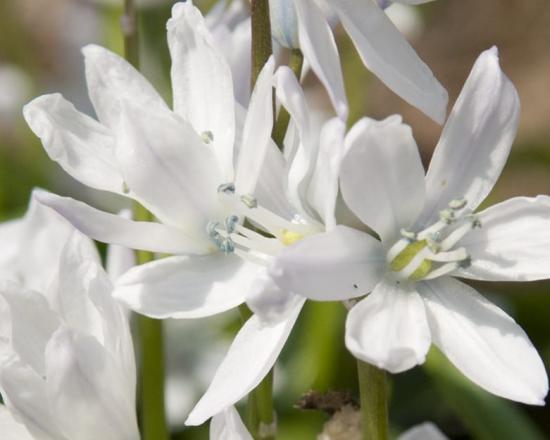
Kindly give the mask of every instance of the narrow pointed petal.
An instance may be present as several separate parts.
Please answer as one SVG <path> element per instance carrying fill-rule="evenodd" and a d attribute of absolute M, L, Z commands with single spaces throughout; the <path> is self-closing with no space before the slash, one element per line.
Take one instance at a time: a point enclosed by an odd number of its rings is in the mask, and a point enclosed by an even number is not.
<path fill-rule="evenodd" d="M 310 203 L 318 214 L 328 231 L 336 225 L 335 211 L 339 188 L 338 182 L 341 162 L 344 152 L 344 146 L 345 124 L 340 118 L 333 118 L 324 124 L 321 131 L 319 153 L 317 159 L 316 165 L 308 191 L 308 198 Z"/>
<path fill-rule="evenodd" d="M 457 276 L 475 279 L 498 281 L 532 281 L 550 278 L 550 196 L 540 196 L 533 198 L 521 197 L 513 198 L 493 206 L 477 214 L 482 226 L 470 232 L 459 244 L 465 247 L 471 259 L 471 265 L 456 272 Z"/>
<path fill-rule="evenodd" d="M 441 278 L 428 282 L 418 284 L 418 289 L 425 301 L 433 341 L 457 368 L 474 383 L 488 391 L 499 396 L 527 404 L 544 405 L 544 399 L 548 391 L 548 380 L 542 360 L 526 334 L 510 316 L 480 295 L 472 288 L 452 278 Z"/>
<path fill-rule="evenodd" d="M 417 292 L 406 286 L 401 286 L 394 281 L 382 281 L 372 293 L 353 307 L 348 314 L 346 325 L 346 346 L 355 357 L 392 373 L 397 373 L 405 371 L 423 363 L 431 343 L 430 332 L 422 299 Z"/>
<path fill-rule="evenodd" d="M 48 193 L 40 193 L 35 196 L 38 202 L 50 207 L 64 217 L 77 229 L 89 237 L 102 242 L 116 244 L 136 249 L 141 249 L 153 252 L 168 253 L 174 253 L 205 254 L 211 252 L 212 248 L 211 244 L 198 238 L 188 236 L 184 230 L 170 226 L 153 222 L 137 222 L 98 210 L 83 203 L 67 197 L 62 197 Z"/>
<path fill-rule="evenodd" d="M 270 269 L 270 274 L 279 287 L 299 295 L 318 300 L 343 300 L 364 295 L 369 292 L 382 278 L 385 268 L 385 256 L 381 243 L 366 233 L 340 225 L 328 232 L 309 236 L 284 249 L 274 260 Z"/>
<path fill-rule="evenodd" d="M 17 219 L 0 223 L 0 241 L 3 245 L 2 253 L 0 253 L 0 278 L 2 279 L 17 280 L 20 271 L 19 262 L 19 254 L 21 250 L 21 240 L 24 227 L 24 223 L 22 219 Z"/>
<path fill-rule="evenodd" d="M 474 210 L 483 201 L 496 182 L 508 157 L 518 127 L 520 104 L 516 89 L 500 68 L 497 48 L 493 47 L 480 55 L 476 61 L 459 97 L 455 103 L 434 153 L 426 178 L 427 200 L 421 221 L 426 224 L 431 223 L 441 209 L 445 209 L 451 200 L 465 198 L 468 203 L 467 208 Z"/>
<path fill-rule="evenodd" d="M 332 0 L 331 5 L 338 15 L 344 27 L 352 39 L 366 67 L 371 71 L 392 90 L 406 101 L 420 110 L 435 121 L 442 125 L 445 119 L 448 96 L 446 91 L 436 79 L 428 67 L 420 58 L 382 10 L 372 1 Z"/>
<path fill-rule="evenodd" d="M 0 431 L 2 434 L 4 440 L 35 440 L 30 434 L 23 424 L 16 420 L 11 412 L 7 409 L 5 405 L 0 405 Z"/>
<path fill-rule="evenodd" d="M 430 422 L 425 422 L 408 430 L 400 435 L 397 440 L 448 440 L 448 438 L 438 429 L 436 425 Z"/>
<path fill-rule="evenodd" d="M 212 418 L 210 425 L 210 432 L 209 436 L 210 440 L 253 440 L 253 439 L 242 421 L 238 412 L 234 406 L 230 406 Z"/>
<path fill-rule="evenodd" d="M 153 110 L 167 110 L 166 104 L 149 82 L 134 67 L 121 57 L 102 47 L 95 45 L 88 45 L 82 49 L 85 59 L 85 69 L 89 95 L 99 120 L 103 124 L 112 129 L 116 127 L 119 119 L 122 101 L 131 100 L 137 105 Z"/>
<path fill-rule="evenodd" d="M 27 123 L 33 131 L 40 138 L 49 158 L 56 162 L 72 177 L 86 185 L 98 189 L 123 194 L 123 180 L 119 170 L 114 151 L 114 140 L 109 129 L 88 116 L 76 110 L 74 106 L 59 94 L 52 94 L 38 97 L 26 105 L 23 110 L 23 114 Z"/>
<path fill-rule="evenodd" d="M 297 319 L 303 305 L 302 301 L 287 319 L 273 325 L 263 325 L 257 316 L 252 316 L 243 326 L 235 338 L 226 356 L 219 367 L 208 389 L 189 415 L 185 423 L 192 426 L 199 425 L 218 413 L 237 402 L 257 386 L 274 365 Z"/>
<path fill-rule="evenodd" d="M 45 381 L 34 369 L 17 358 L 13 358 L 2 365 L 0 372 L 0 383 L 3 395 L 10 409 L 25 426 L 34 439 L 47 440 L 68 440 L 62 433 L 57 425 L 52 409 L 49 405 Z"/>
<path fill-rule="evenodd" d="M 273 78 L 275 61 L 272 55 L 262 69 L 258 77 L 249 105 L 243 131 L 243 138 L 237 161 L 235 181 L 235 187 L 238 194 L 250 194 L 254 192 L 271 139 L 271 133 L 273 126 Z"/>
<path fill-rule="evenodd" d="M 408 227 L 415 221 L 423 206 L 425 193 L 424 173 L 418 149 L 409 126 L 402 123 L 401 117 L 393 116 L 381 121 L 363 118 L 350 131 L 346 139 L 346 153 L 341 164 L 340 178 L 342 194 L 346 203 L 362 222 L 375 230 L 384 241 L 390 242 L 398 238 L 400 229 Z"/>
<path fill-rule="evenodd" d="M 128 101 L 123 108 L 121 122 L 117 134 L 116 152 L 124 179 L 129 188 L 144 205 L 164 223 L 184 228 L 194 234 L 203 234 L 209 219 L 216 217 L 218 207 L 217 188 L 222 182 L 221 173 L 212 149 L 199 138 L 189 124 L 169 111 L 150 111 L 146 108 L 137 107 Z"/>
<path fill-rule="evenodd" d="M 331 29 L 324 16 L 323 12 L 313 0 L 302 0 L 294 1 L 298 22 L 298 31 L 300 46 L 305 58 L 310 64 L 312 69 L 326 88 L 337 114 L 342 120 L 346 120 L 348 115 L 348 107 L 338 51 Z"/>
<path fill-rule="evenodd" d="M 260 267 L 242 260 L 235 255 L 216 254 L 200 257 L 170 257 L 133 268 L 118 280 L 114 295 L 126 305 L 139 313 L 156 318 L 196 318 L 214 315 L 233 308 L 244 302 L 247 291 Z"/>
<path fill-rule="evenodd" d="M 233 148 L 235 133 L 234 98 L 231 70 L 224 56 L 219 52 L 199 10 L 191 2 L 175 3 L 172 9 L 172 18 L 167 22 L 168 43 L 172 60 L 171 74 L 174 100 L 174 111 L 188 121 L 199 134 L 208 132 L 212 133 L 214 149 L 220 161 L 226 182 L 233 181 Z"/>
<path fill-rule="evenodd" d="M 139 438 L 133 395 L 126 395 L 123 377 L 125 372 L 118 369 L 109 354 L 95 338 L 71 330 L 67 327 L 60 327 L 49 342 L 46 353 L 48 400 L 64 433 L 70 438 L 78 438 L 84 440 L 118 440 L 122 439 L 135 440 Z"/>

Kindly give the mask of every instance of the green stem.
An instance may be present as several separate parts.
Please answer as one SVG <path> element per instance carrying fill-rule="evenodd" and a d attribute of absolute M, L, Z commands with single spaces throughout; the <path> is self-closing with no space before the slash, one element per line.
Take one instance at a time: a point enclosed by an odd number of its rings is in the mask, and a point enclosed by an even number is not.
<path fill-rule="evenodd" d="M 388 420 L 387 397 L 387 380 L 385 371 L 379 369 L 371 365 L 357 360 L 360 395 L 362 436 L 363 440 L 388 440 Z"/>
<path fill-rule="evenodd" d="M 141 349 L 140 376 L 139 388 L 140 392 L 140 418 L 142 433 L 142 440 L 162 440 L 168 438 L 168 431 L 165 417 L 164 396 L 164 354 L 162 321 L 156 320 L 140 315 L 138 319 L 138 325 Z M 124 0 L 124 12 L 121 18 L 121 25 L 124 41 L 125 59 L 139 70 L 139 41 L 137 19 L 137 11 L 134 0 Z M 149 211 L 136 202 L 134 208 L 134 218 L 139 221 L 154 221 L 153 217 Z M 154 260 L 154 254 L 146 251 L 137 251 L 136 255 L 138 264 L 144 264 Z"/>
<path fill-rule="evenodd" d="M 283 150 L 283 143 L 288 127 L 290 120 L 290 115 L 284 107 L 281 107 L 280 111 L 274 126 L 272 134 L 273 139 L 281 151 Z M 292 49 L 290 56 L 288 66 L 294 73 L 297 79 L 300 80 L 303 64 L 303 55 L 300 49 Z"/>
<path fill-rule="evenodd" d="M 269 0 L 251 0 L 252 43 L 252 85 L 253 87 L 261 70 L 271 55 L 272 51 L 271 29 L 269 9 Z"/>
<path fill-rule="evenodd" d="M 139 39 L 137 17 L 137 9 L 134 0 L 124 0 L 124 12 L 121 18 L 121 27 L 124 40 L 125 59 L 132 64 L 135 68 L 139 68 Z"/>

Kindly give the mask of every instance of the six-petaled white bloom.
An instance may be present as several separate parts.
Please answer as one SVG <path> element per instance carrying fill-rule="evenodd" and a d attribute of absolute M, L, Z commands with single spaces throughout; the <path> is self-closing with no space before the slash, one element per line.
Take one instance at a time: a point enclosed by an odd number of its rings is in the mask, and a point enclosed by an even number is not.
<path fill-rule="evenodd" d="M 103 212 L 77 201 L 49 194 L 38 196 L 40 201 L 58 211 L 78 229 L 94 239 L 140 249 L 177 255 L 137 267 L 118 280 L 116 296 L 136 311 L 157 318 L 195 318 L 211 315 L 233 308 L 244 301 L 247 287 L 258 270 L 258 265 L 236 256 L 240 252 L 226 236 L 236 230 L 247 230 L 231 204 L 225 203 L 224 194 L 229 191 L 247 198 L 255 189 L 266 201 L 277 197 L 272 191 L 261 190 L 271 171 L 261 166 L 265 155 L 269 164 L 282 166 L 282 157 L 270 138 L 273 121 L 272 92 L 274 61 L 269 59 L 259 77 L 246 111 L 235 100 L 231 70 L 209 31 L 199 10 L 189 2 L 175 4 L 168 25 L 168 41 L 172 59 L 173 113 L 150 84 L 126 61 L 103 48 L 91 45 L 84 49 L 89 93 L 100 123 L 79 112 L 59 95 L 44 95 L 25 106 L 26 121 L 41 139 L 49 155 L 74 177 L 89 186 L 133 198 L 145 206 L 161 222 L 136 222 Z"/>
<path fill-rule="evenodd" d="M 363 118 L 350 132 L 340 172 L 341 192 L 346 203 L 362 222 L 378 234 L 380 241 L 365 232 L 339 225 L 328 233 L 305 238 L 285 250 L 269 271 L 281 288 L 318 300 L 345 300 L 371 293 L 355 305 L 348 314 L 346 329 L 346 346 L 356 357 L 392 372 L 401 372 L 423 362 L 432 341 L 471 380 L 494 394 L 530 404 L 543 404 L 548 386 L 547 376 L 541 360 L 527 336 L 511 317 L 453 276 L 477 280 L 524 281 L 550 278 L 550 198 L 545 196 L 533 198 L 514 198 L 477 213 L 473 213 L 492 188 L 506 161 L 518 125 L 519 101 L 515 88 L 500 70 L 496 47 L 480 55 L 448 119 L 426 176 L 410 129 L 397 116 L 379 122 Z"/>
<path fill-rule="evenodd" d="M 437 122 L 442 124 L 445 119 L 448 95 L 445 90 L 434 77 L 432 73 L 393 24 L 378 4 L 373 0 L 276 0 L 270 2 L 271 18 L 274 37 L 282 46 L 301 49 L 306 60 L 326 88 L 338 115 L 343 119 L 347 118 L 348 109 L 339 57 L 335 41 L 326 16 L 332 14 L 337 17 L 353 41 L 364 64 L 383 82 L 398 95 Z M 402 1 L 402 3 L 417 4 L 426 2 L 425 1 Z"/>
<path fill-rule="evenodd" d="M 68 222 L 52 210 L 33 201 L 25 218 L 0 226 L 0 231 L 5 241 L 15 249 L 10 262 L 2 261 L 2 276 L 4 281 L 0 282 L 0 296 L 7 305 L 1 312 L 1 321 L 7 325 L 0 363 L 0 389 L 10 415 L 3 406 L 0 415 L 7 426 L 2 431 L 2 436 L 19 435 L 23 438 L 66 440 L 87 439 L 138 440 L 139 436 L 135 411 L 136 371 L 132 341 L 125 311 L 112 298 L 112 283 L 100 264 L 99 256 L 91 240 L 72 228 Z"/>

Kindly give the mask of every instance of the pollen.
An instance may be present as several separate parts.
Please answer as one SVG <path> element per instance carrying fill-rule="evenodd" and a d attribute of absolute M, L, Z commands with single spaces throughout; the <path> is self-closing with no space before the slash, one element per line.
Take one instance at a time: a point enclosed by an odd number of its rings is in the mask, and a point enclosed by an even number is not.
<path fill-rule="evenodd" d="M 290 230 L 284 230 L 282 234 L 281 241 L 284 245 L 288 246 L 302 239 L 304 236 L 303 234 Z"/>
<path fill-rule="evenodd" d="M 413 242 L 408 245 L 391 261 L 390 265 L 391 271 L 399 272 L 405 268 L 421 250 L 423 250 L 428 244 L 427 240 L 422 240 Z M 429 259 L 424 259 L 410 277 L 413 280 L 420 280 L 430 273 L 432 267 L 432 263 Z"/>

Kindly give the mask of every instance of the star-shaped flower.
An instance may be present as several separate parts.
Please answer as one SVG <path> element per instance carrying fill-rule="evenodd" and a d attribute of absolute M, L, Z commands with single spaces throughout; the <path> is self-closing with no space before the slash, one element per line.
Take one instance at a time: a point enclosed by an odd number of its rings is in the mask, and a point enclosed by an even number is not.
<path fill-rule="evenodd" d="M 340 225 L 327 233 L 307 237 L 284 250 L 269 270 L 279 287 L 317 300 L 345 300 L 371 293 L 352 307 L 346 322 L 346 346 L 356 357 L 395 373 L 403 371 L 423 362 L 431 344 L 435 344 L 472 381 L 494 394 L 529 404 L 543 404 L 548 387 L 548 381 L 542 361 L 525 333 L 510 316 L 455 277 L 478 280 L 523 281 L 550 278 L 550 197 L 514 198 L 479 212 L 474 212 L 491 190 L 505 163 L 517 129 L 519 114 L 519 101 L 515 88 L 499 67 L 497 49 L 493 48 L 480 55 L 448 119 L 426 176 L 410 129 L 397 116 L 379 122 L 365 118 L 354 126 L 347 138 L 346 153 L 341 164 L 340 180 L 343 199 L 359 219 L 378 234 L 378 240 L 365 232 Z"/>

